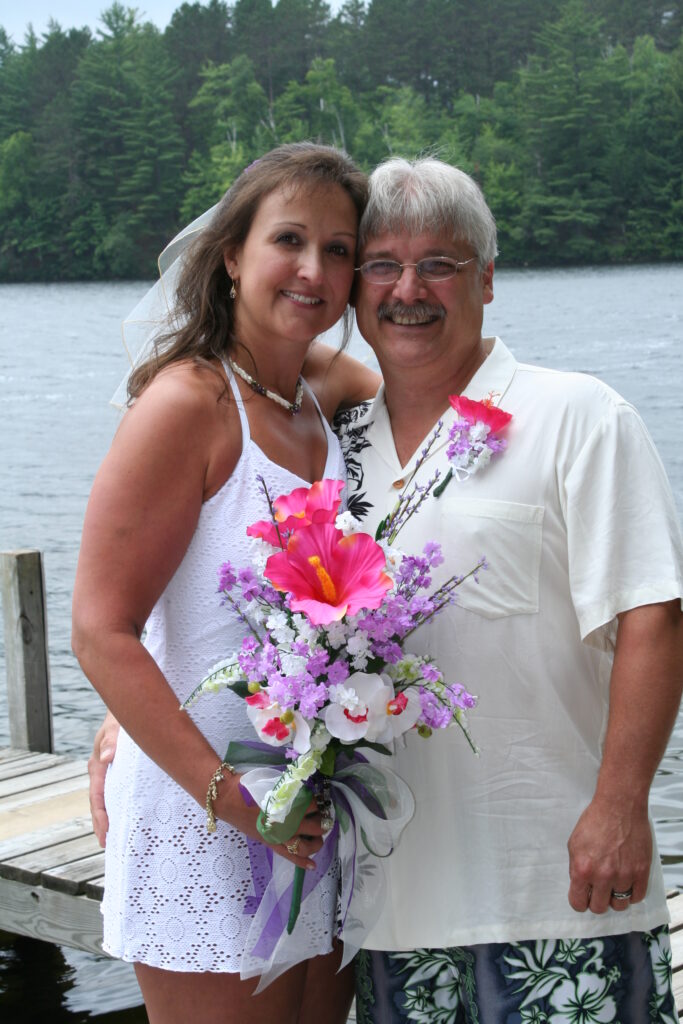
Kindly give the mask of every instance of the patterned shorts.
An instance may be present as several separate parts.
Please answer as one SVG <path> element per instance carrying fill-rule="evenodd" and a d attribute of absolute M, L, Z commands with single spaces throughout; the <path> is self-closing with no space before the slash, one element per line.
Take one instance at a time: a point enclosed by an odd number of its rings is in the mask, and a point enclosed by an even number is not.
<path fill-rule="evenodd" d="M 651 931 L 588 939 L 544 940 L 398 952 L 360 951 L 356 963 L 356 1010 L 358 1024 L 401 1024 L 406 1021 L 427 1024 L 621 1024 L 679 1024 L 671 986 L 671 952 L 667 925 Z"/>

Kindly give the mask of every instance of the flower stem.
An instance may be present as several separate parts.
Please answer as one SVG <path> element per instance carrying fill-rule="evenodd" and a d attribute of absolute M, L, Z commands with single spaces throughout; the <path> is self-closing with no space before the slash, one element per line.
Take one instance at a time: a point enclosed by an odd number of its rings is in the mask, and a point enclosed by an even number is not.
<path fill-rule="evenodd" d="M 292 934 L 299 914 L 305 873 L 305 869 L 299 866 L 295 866 L 292 896 L 287 927 L 287 933 Z"/>

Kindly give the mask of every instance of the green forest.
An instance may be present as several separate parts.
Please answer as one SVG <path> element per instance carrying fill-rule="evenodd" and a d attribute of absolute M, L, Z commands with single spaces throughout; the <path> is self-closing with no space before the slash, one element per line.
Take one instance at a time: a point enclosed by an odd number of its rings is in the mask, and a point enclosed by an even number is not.
<path fill-rule="evenodd" d="M 500 264 L 511 266 L 683 260 L 683 20 L 681 0 L 350 0 L 334 16 L 323 0 L 212 0 L 179 5 L 165 31 L 139 19 L 136 9 L 115 3 L 101 14 L 101 30 L 51 28 L 15 44 L 0 27 L 0 280 L 8 282 L 153 277 L 157 253 L 182 225 L 216 201 L 244 167 L 274 145 L 311 138 L 344 148 L 367 170 L 389 155 L 434 154 L 465 169 L 480 182 L 499 225 Z"/>

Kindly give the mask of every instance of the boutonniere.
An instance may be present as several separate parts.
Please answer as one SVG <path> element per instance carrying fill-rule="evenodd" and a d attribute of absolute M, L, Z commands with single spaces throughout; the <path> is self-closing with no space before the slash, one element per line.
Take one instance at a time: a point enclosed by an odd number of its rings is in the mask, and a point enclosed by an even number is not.
<path fill-rule="evenodd" d="M 448 400 L 458 415 L 449 432 L 446 454 L 451 466 L 445 478 L 434 490 L 434 497 L 440 497 L 454 475 L 459 480 L 464 480 L 486 466 L 493 455 L 506 449 L 507 441 L 500 436 L 512 419 L 512 415 L 493 405 L 491 397 L 481 401 L 475 401 L 459 395 L 451 395 Z"/>

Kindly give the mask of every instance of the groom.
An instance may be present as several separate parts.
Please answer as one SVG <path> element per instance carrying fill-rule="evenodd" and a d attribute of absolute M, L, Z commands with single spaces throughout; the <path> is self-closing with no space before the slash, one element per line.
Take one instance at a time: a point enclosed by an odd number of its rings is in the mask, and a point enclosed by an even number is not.
<path fill-rule="evenodd" d="M 665 473 L 639 416 L 620 396 L 593 378 L 519 364 L 499 339 L 482 337 L 483 306 L 492 301 L 496 226 L 479 188 L 466 174 L 436 160 L 390 160 L 375 170 L 360 231 L 360 268 L 355 297 L 357 325 L 378 359 L 384 383 L 369 409 L 341 414 L 352 511 L 372 529 L 392 509 L 438 419 L 444 419 L 443 433 L 414 478 L 422 486 L 440 469 L 442 481 L 448 473 L 447 430 L 456 418 L 448 395 L 486 401 L 511 414 L 506 448 L 469 479 L 452 478 L 439 497 L 431 496 L 401 533 L 401 547 L 416 552 L 430 539 L 442 543 L 446 574 L 466 573 L 483 553 L 490 567 L 477 584 L 467 580 L 458 590 L 459 601 L 411 639 L 413 651 L 426 652 L 481 698 L 470 724 L 482 755 L 476 759 L 458 734 L 446 730 L 426 740 L 412 732 L 395 755 L 395 769 L 416 794 L 416 815 L 386 865 L 390 895 L 359 959 L 356 977 L 358 1021 L 451 1021 L 492 1024 L 510 1021 L 675 1021 L 670 981 L 665 893 L 647 812 L 648 791 L 678 710 L 683 676 L 683 546 Z"/>
<path fill-rule="evenodd" d="M 358 326 L 376 355 L 385 381 L 371 407 L 344 413 L 340 427 L 348 467 L 351 511 L 372 529 L 392 508 L 437 421 L 444 419 L 443 433 L 414 479 L 424 485 L 437 468 L 448 476 L 447 432 L 455 417 L 447 396 L 461 394 L 511 413 L 506 448 L 469 479 L 452 478 L 439 497 L 431 496 L 401 534 L 401 547 L 417 552 L 428 539 L 441 542 L 445 556 L 444 575 L 467 572 L 483 553 L 491 568 L 458 589 L 459 601 L 411 639 L 413 651 L 428 651 L 447 673 L 480 695 L 470 726 L 482 755 L 475 759 L 457 731 L 446 730 L 426 740 L 411 732 L 395 756 L 395 769 L 415 791 L 417 813 L 385 867 L 390 894 L 358 960 L 356 979 L 358 1024 L 434 1020 L 473 1024 L 587 1020 L 674 1023 L 664 886 L 647 813 L 648 791 L 676 715 L 681 693 L 683 653 L 683 547 L 665 474 L 639 416 L 629 404 L 595 379 L 518 364 L 499 339 L 482 338 L 483 306 L 492 301 L 496 234 L 494 220 L 474 180 L 440 161 L 389 161 L 372 174 L 370 202 L 361 225 L 361 256 L 355 299 Z M 101 785 L 94 783 L 94 799 L 101 802 Z"/>

